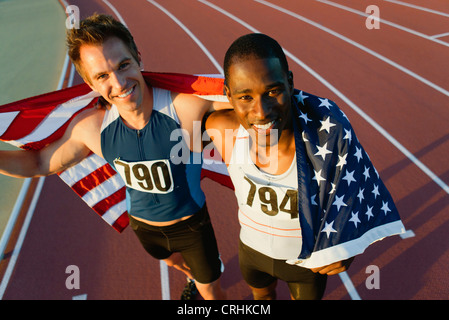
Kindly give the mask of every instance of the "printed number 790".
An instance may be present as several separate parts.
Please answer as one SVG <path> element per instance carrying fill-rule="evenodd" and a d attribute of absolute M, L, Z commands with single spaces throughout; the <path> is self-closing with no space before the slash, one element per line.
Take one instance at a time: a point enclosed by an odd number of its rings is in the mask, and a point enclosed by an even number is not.
<path fill-rule="evenodd" d="M 253 206 L 254 198 L 257 192 L 259 199 L 261 203 L 261 209 L 264 213 L 268 215 L 273 216 L 277 215 L 280 211 L 285 212 L 290 214 L 292 219 L 298 218 L 298 194 L 297 190 L 288 189 L 285 194 L 279 206 L 278 203 L 278 199 L 276 191 L 273 188 L 266 186 L 259 187 L 258 190 L 256 184 L 248 178 L 244 176 L 244 178 L 250 185 L 250 189 L 248 193 L 247 201 L 247 205 L 251 207 Z M 286 208 L 288 203 L 290 203 L 290 208 Z"/>

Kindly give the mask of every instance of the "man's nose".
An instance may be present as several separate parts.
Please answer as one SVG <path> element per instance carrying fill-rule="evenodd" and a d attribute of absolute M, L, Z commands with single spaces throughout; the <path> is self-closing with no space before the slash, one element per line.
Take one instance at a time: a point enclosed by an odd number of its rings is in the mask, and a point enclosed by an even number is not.
<path fill-rule="evenodd" d="M 115 72 L 114 71 L 111 75 L 111 85 L 117 90 L 122 90 L 126 85 L 126 78 L 121 76 L 119 73 Z"/>
<path fill-rule="evenodd" d="M 271 108 L 270 103 L 269 103 L 262 98 L 258 98 L 260 99 L 256 99 L 253 110 L 253 114 L 259 119 L 263 119 L 271 112 Z"/>

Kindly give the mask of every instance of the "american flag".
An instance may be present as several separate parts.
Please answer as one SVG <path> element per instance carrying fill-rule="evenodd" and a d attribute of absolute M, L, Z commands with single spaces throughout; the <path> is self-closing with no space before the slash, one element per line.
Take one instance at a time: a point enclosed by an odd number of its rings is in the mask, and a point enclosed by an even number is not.
<path fill-rule="evenodd" d="M 0 106 L 0 139 L 25 150 L 38 150 L 61 137 L 69 124 L 79 113 L 89 108 L 93 108 L 100 97 L 85 84 L 81 84 L 69 88 L 56 91 Z M 125 195 L 125 185 L 122 179 L 104 159 L 92 153 L 78 164 L 58 174 L 61 179 L 65 182 L 99 215 L 116 230 L 120 232 L 124 230 L 128 224 Z M 195 94 L 208 99 L 220 99 L 223 95 L 223 79 L 172 73 L 159 73 L 143 72 L 144 79 L 152 86 L 184 93 Z M 226 168 L 216 153 L 214 158 L 208 159 L 204 162 L 202 177 L 209 177 L 226 186 L 232 187 Z"/>
<path fill-rule="evenodd" d="M 287 262 L 310 268 L 322 266 L 360 254 L 372 243 L 385 237 L 401 233 L 405 231 L 392 198 L 357 138 L 347 118 L 334 102 L 297 90 L 294 96 L 294 121 L 297 158 L 299 207 L 303 244 L 298 258 Z M 61 137 L 71 120 L 85 109 L 94 107 L 99 97 L 85 83 L 76 86 L 11 103 L 0 107 L 0 139 L 26 150 L 37 150 Z M 67 183 L 88 205 L 116 230 L 120 232 L 128 225 L 125 196 L 125 184 L 107 162 L 95 154 L 91 154 L 78 164 L 60 173 L 59 177 Z M 223 79 L 182 74 L 142 72 L 146 80 L 152 86 L 179 92 L 195 94 L 208 99 L 223 100 Z M 205 155 L 202 176 L 210 178 L 228 187 L 233 188 L 225 166 L 217 153 Z"/>
<path fill-rule="evenodd" d="M 350 123 L 343 111 L 332 101 L 296 89 L 294 96 L 294 123 L 298 176 L 299 212 L 303 243 L 299 258 L 288 262 L 310 268 L 323 266 L 361 254 L 370 244 L 385 237 L 406 232 L 392 197 L 382 181 L 364 149 L 358 140 Z"/>

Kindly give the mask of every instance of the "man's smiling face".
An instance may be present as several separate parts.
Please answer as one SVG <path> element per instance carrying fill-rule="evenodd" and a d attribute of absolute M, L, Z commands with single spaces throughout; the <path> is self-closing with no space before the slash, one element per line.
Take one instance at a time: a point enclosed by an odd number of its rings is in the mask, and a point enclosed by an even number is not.
<path fill-rule="evenodd" d="M 141 73 L 139 62 L 134 59 L 131 53 L 124 43 L 119 38 L 111 37 L 105 41 L 102 45 L 83 45 L 80 49 L 81 64 L 86 78 L 85 80 L 93 90 L 99 93 L 106 100 L 111 104 L 128 111 L 137 110 L 142 105 L 144 93 L 144 89 L 146 85 Z"/>
<path fill-rule="evenodd" d="M 246 129 L 259 145 L 271 145 L 276 144 L 284 129 L 291 124 L 291 98 L 293 90 L 293 82 L 291 73 L 286 74 L 283 70 L 278 58 L 272 58 L 262 59 L 249 57 L 249 58 L 239 61 L 231 65 L 229 69 L 229 78 L 226 87 L 226 91 L 228 98 L 233 106 L 237 117 L 242 126 Z"/>

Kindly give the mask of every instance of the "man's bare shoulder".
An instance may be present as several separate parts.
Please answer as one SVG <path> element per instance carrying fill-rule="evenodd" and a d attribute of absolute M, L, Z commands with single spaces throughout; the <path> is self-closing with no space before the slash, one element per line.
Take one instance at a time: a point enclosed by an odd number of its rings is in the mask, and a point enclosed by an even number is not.
<path fill-rule="evenodd" d="M 91 133 L 100 133 L 101 127 L 104 117 L 105 113 L 105 109 L 101 108 L 102 109 L 95 108 L 91 108 L 83 111 L 74 118 L 72 122 L 73 128 L 82 128 L 83 130 L 87 130 Z"/>
<path fill-rule="evenodd" d="M 68 134 L 67 139 L 70 141 L 76 141 L 98 155 L 102 157 L 101 146 L 101 128 L 103 121 L 105 113 L 105 109 L 100 109 L 92 108 L 82 112 L 74 118 L 70 125 L 69 129 L 66 133 Z"/>
<path fill-rule="evenodd" d="M 216 111 L 209 116 L 206 122 L 206 130 L 215 129 L 221 130 L 230 129 L 235 129 L 239 127 L 239 123 L 233 109 L 226 109 L 222 110 Z"/>

